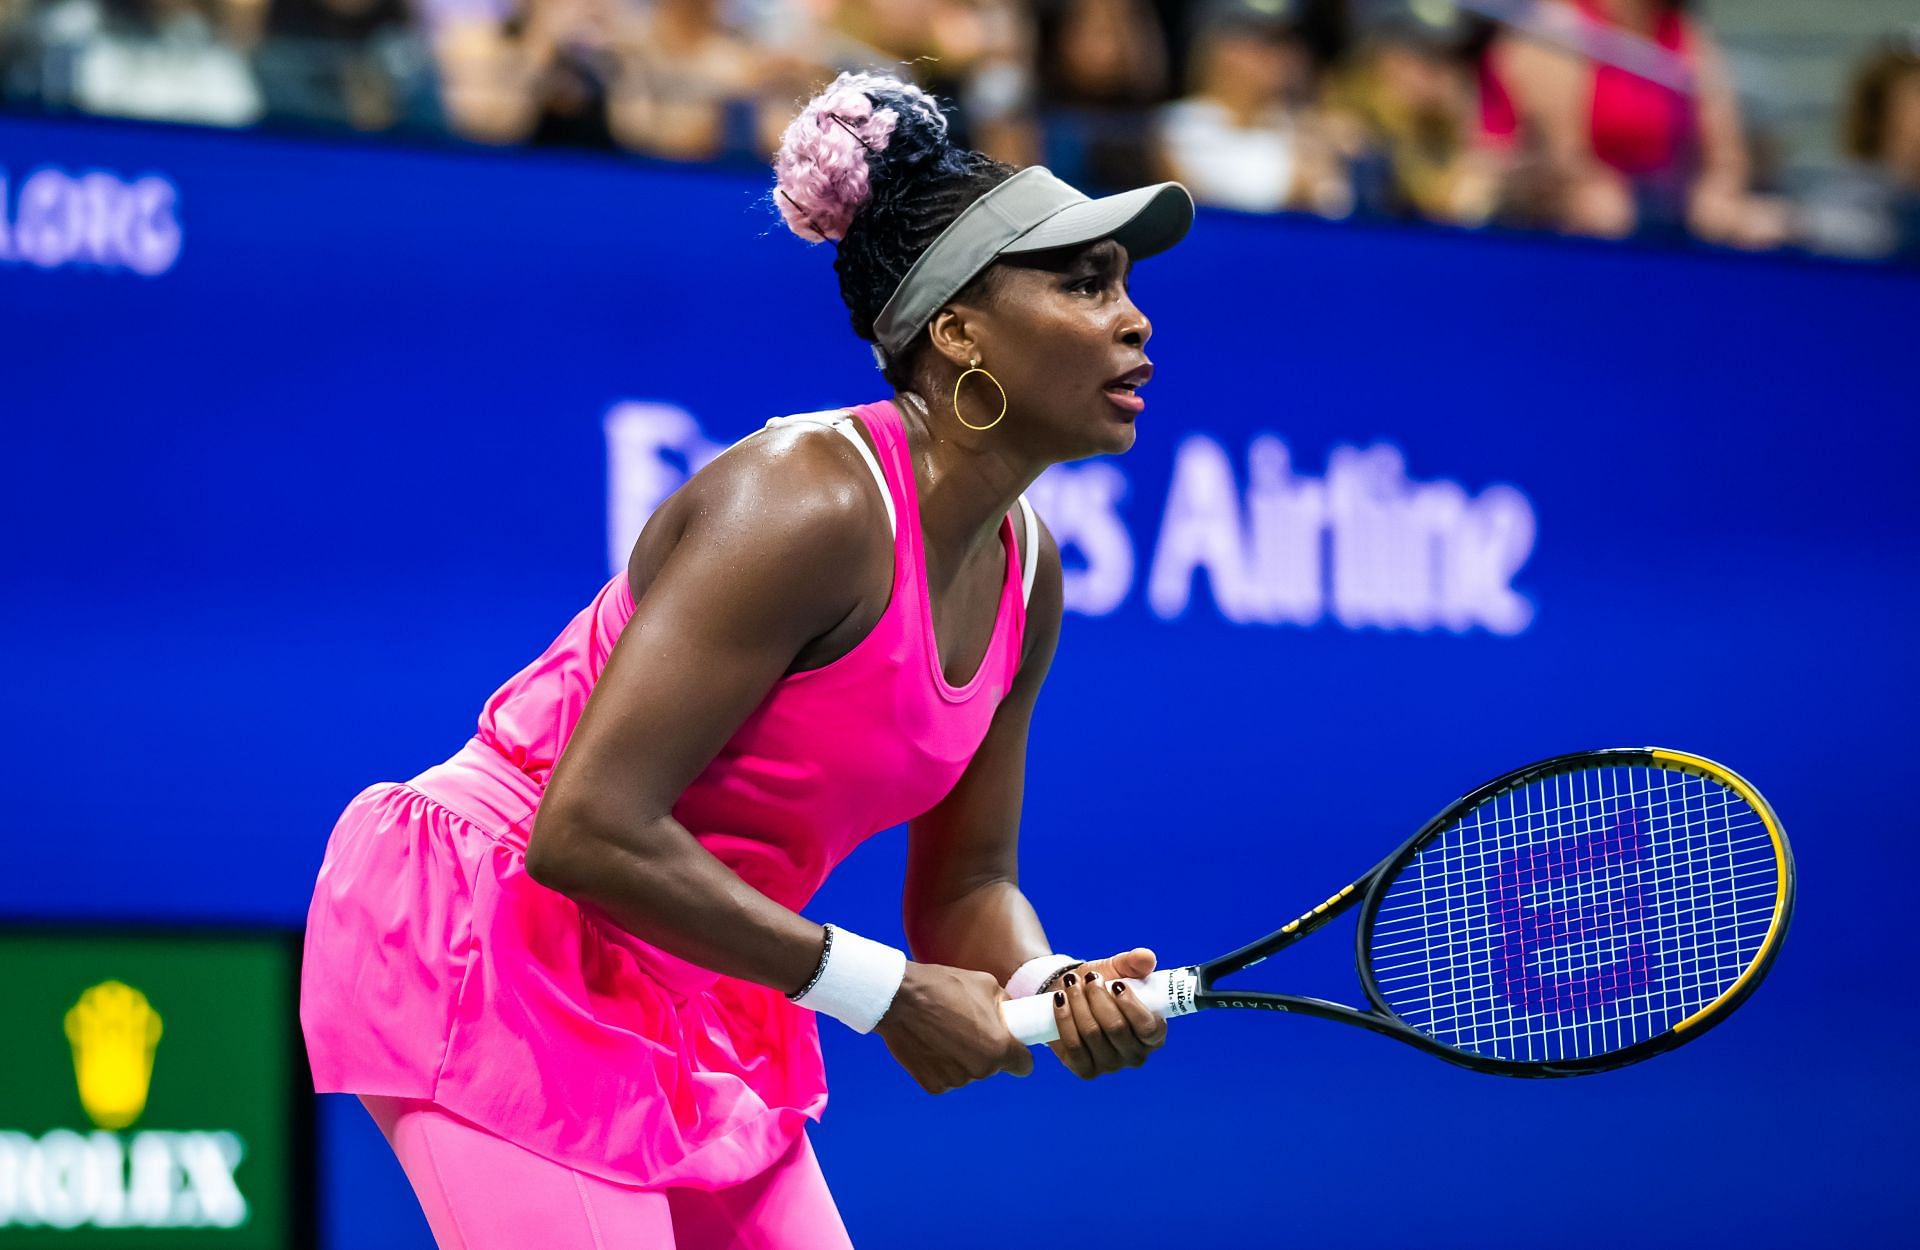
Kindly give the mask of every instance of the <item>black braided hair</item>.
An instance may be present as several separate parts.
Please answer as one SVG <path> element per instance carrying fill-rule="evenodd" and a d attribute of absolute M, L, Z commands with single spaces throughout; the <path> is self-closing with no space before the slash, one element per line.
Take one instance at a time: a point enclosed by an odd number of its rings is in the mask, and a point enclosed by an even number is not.
<path fill-rule="evenodd" d="M 905 96 L 882 87 L 866 90 L 876 107 L 893 109 L 899 118 L 885 147 L 867 155 L 871 195 L 852 218 L 836 250 L 835 269 L 855 333 L 869 342 L 875 341 L 874 321 L 912 265 L 943 230 L 977 199 L 1019 171 L 1014 167 L 975 151 L 952 145 L 943 127 L 928 117 Z M 926 341 L 923 335 L 897 359 L 888 360 L 883 372 L 890 384 L 905 387 Z M 992 273 L 992 266 L 959 293 L 958 298 L 976 297 Z"/>

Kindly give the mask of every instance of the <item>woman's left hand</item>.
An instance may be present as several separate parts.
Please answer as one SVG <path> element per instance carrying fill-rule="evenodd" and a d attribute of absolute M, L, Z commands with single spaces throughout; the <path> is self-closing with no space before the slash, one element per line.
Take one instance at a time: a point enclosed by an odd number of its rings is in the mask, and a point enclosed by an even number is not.
<path fill-rule="evenodd" d="M 1123 978 L 1144 978 L 1154 970 L 1156 959 L 1152 950 L 1137 948 L 1109 958 L 1090 962 L 1060 976 L 1054 988 L 1054 1014 L 1061 1038 L 1049 1047 L 1065 1066 L 1085 1080 L 1141 1064 L 1166 1041 L 1166 1021 L 1144 1005 Z"/>

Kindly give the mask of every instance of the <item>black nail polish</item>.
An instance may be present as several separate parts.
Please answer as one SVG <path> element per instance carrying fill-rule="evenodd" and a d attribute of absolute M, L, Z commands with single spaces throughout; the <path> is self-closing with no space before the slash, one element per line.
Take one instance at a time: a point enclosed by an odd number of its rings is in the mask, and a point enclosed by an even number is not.
<path fill-rule="evenodd" d="M 1097 973 L 1090 972 L 1086 974 L 1085 980 L 1090 985 L 1097 983 L 1099 981 L 1099 977 Z"/>
<path fill-rule="evenodd" d="M 1057 1008 L 1065 1006 L 1066 998 L 1064 992 L 1056 991 L 1053 995 L 1054 1006 Z"/>
<path fill-rule="evenodd" d="M 1078 983 L 1078 979 L 1075 974 L 1068 972 L 1062 978 L 1062 984 L 1066 987 L 1070 988 L 1074 986 Z"/>
<path fill-rule="evenodd" d="M 1126 985 L 1124 981 L 1118 981 L 1111 984 L 1112 992 L 1116 995 L 1120 995 L 1124 993 L 1126 989 Z"/>

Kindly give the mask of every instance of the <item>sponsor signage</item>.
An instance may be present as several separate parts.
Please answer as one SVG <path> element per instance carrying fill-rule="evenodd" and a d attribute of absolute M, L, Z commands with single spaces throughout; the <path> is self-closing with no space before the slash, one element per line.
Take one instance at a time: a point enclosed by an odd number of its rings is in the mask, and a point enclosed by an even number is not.
<path fill-rule="evenodd" d="M 41 167 L 16 176 L 0 165 L 0 264 L 15 262 L 47 270 L 78 266 L 158 277 L 175 267 L 185 241 L 178 210 L 179 193 L 173 181 L 156 174 L 129 177 L 99 169 L 71 172 L 55 167 Z"/>
<path fill-rule="evenodd" d="M 1178 443 L 1159 521 L 1148 528 L 1125 518 L 1123 504 L 1135 494 L 1130 467 L 1116 457 L 1050 467 L 1028 493 L 1063 550 L 1065 610 L 1094 618 L 1116 613 L 1142 590 L 1150 617 L 1167 623 L 1206 609 L 1233 624 L 1462 633 L 1521 634 L 1533 623 L 1534 602 L 1513 583 L 1534 552 L 1537 519 L 1530 499 L 1513 485 L 1494 483 L 1472 491 L 1460 481 L 1413 479 L 1401 450 L 1390 444 L 1333 447 L 1322 475 L 1300 470 L 1282 438 L 1256 434 L 1238 459 L 1220 438 L 1194 432 Z M 686 409 L 670 403 L 631 401 L 618 404 L 604 418 L 608 455 L 609 572 L 624 570 L 634 541 L 656 507 L 724 449 Z"/>
<path fill-rule="evenodd" d="M 300 1247 L 312 1244 L 310 1083 L 296 1030 L 297 947 L 290 935 L 51 928 L 0 930 L 0 1247 Z"/>

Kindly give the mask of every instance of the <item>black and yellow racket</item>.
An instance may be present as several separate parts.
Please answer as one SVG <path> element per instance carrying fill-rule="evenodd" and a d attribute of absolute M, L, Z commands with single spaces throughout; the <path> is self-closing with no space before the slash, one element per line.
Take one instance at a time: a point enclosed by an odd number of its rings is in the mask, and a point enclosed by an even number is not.
<path fill-rule="evenodd" d="M 1731 770 L 1699 756 L 1655 748 L 1622 748 L 1572 753 L 1530 765 L 1482 785 L 1450 805 L 1369 873 L 1265 938 L 1208 962 L 1159 972 L 1131 984 L 1144 1002 L 1167 1017 L 1216 1008 L 1246 1008 L 1311 1015 L 1358 1025 L 1477 1071 L 1524 1077 L 1570 1076 L 1616 1068 L 1660 1053 L 1703 1034 L 1747 999 L 1768 971 L 1788 926 L 1795 890 L 1793 859 L 1779 820 L 1755 788 Z M 1356 959 L 1367 1006 L 1358 1008 L 1311 997 L 1217 987 L 1217 980 L 1253 967 L 1355 907 L 1360 908 Z M 1037 1045 L 1057 1038 L 1051 995 L 1003 1003 L 1009 1027 L 1024 1042 Z"/>

